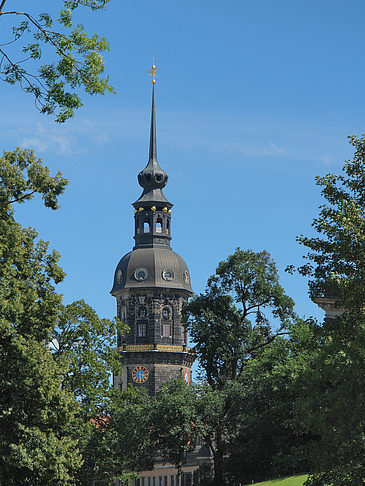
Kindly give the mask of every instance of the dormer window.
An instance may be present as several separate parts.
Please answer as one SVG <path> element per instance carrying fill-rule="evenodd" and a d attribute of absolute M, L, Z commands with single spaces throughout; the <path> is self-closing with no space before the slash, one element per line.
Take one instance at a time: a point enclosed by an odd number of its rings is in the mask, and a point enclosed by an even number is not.
<path fill-rule="evenodd" d="M 120 284 L 121 284 L 123 276 L 123 274 L 121 270 L 119 269 L 117 272 L 117 283 Z"/>

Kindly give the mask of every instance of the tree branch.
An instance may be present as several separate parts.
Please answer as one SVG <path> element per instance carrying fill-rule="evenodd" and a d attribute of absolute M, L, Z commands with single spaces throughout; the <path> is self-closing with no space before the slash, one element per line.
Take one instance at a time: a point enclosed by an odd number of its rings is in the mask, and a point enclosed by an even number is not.
<path fill-rule="evenodd" d="M 36 19 L 26 12 L 13 11 L 1 12 L 1 9 L 0 11 L 0 15 L 22 15 L 28 18 L 33 25 L 35 25 L 36 28 L 43 33 L 43 34 L 51 44 L 55 47 L 59 54 L 65 56 L 65 53 L 61 50 L 57 44 L 49 35 L 47 30 L 43 28 L 39 22 L 38 23 Z"/>
<path fill-rule="evenodd" d="M 16 199 L 8 201 L 11 203 L 18 202 L 22 200 L 31 196 L 32 195 L 38 191 L 35 190 L 31 192 L 20 197 Z"/>
<path fill-rule="evenodd" d="M 268 298 L 261 302 L 257 304 L 251 306 L 247 308 L 247 311 L 251 311 L 250 310 L 261 306 L 261 307 L 269 303 L 271 299 L 271 296 L 268 297 Z"/>
<path fill-rule="evenodd" d="M 275 334 L 275 335 L 270 338 L 265 342 L 255 346 L 250 349 L 247 350 L 246 353 L 249 354 L 256 350 L 266 346 L 270 344 L 279 336 L 286 335 L 290 335 L 291 333 L 289 330 L 288 332 L 284 332 Z"/>
<path fill-rule="evenodd" d="M 2 0 L 1 4 L 0 5 L 0 16 L 2 13 L 2 11 L 6 2 L 6 0 Z"/>
<path fill-rule="evenodd" d="M 6 58 L 10 65 L 14 67 L 15 69 L 17 66 L 17 64 L 12 62 L 5 52 L 0 48 L 0 53 Z M 21 77 L 27 82 L 30 88 L 34 88 L 34 86 L 27 78 L 23 73 L 20 73 Z"/>
<path fill-rule="evenodd" d="M 0 9 L 0 15 L 22 15 L 28 18 L 31 23 L 41 32 L 49 43 L 54 46 L 56 50 L 60 56 L 66 57 L 67 54 L 49 34 L 51 34 L 54 36 L 61 36 L 66 39 L 71 40 L 63 34 L 58 33 L 53 31 L 49 31 L 42 27 L 42 26 L 36 19 L 26 12 L 14 11 L 1 12 Z M 83 65 L 83 63 L 75 59 L 74 69 L 80 74 L 82 74 L 81 70 L 75 65 L 78 64 Z M 6 0 L 3 0 L 4 4 Z M 15 65 L 12 63 L 13 67 Z"/>

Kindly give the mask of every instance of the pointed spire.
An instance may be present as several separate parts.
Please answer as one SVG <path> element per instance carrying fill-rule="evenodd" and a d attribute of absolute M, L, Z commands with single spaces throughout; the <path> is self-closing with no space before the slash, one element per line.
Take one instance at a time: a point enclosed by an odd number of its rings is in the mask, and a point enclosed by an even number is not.
<path fill-rule="evenodd" d="M 151 116 L 150 135 L 149 158 L 147 165 L 138 175 L 138 181 L 140 185 L 144 190 L 141 196 L 134 204 L 135 207 L 149 203 L 154 204 L 163 203 L 166 207 L 171 208 L 172 204 L 164 197 L 162 190 L 167 184 L 168 177 L 166 173 L 159 165 L 157 161 L 156 121 L 155 108 L 155 86 L 156 66 L 153 64 L 150 72 L 152 76 L 152 101 Z"/>
<path fill-rule="evenodd" d="M 154 89 L 154 85 L 153 83 L 152 96 L 152 105 L 151 116 L 150 137 L 149 159 L 149 162 L 157 162 L 157 152 L 156 131 L 156 123 L 155 110 Z"/>

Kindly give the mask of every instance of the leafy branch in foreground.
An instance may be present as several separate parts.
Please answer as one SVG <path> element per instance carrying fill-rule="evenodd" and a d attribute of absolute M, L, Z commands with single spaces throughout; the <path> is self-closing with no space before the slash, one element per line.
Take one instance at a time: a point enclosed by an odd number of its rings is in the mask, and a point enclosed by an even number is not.
<path fill-rule="evenodd" d="M 62 123 L 74 115 L 74 111 L 82 105 L 77 89 L 82 87 L 87 94 L 101 94 L 114 91 L 109 82 L 108 76 L 104 75 L 104 62 L 102 52 L 109 50 L 109 45 L 104 36 L 92 35 L 87 35 L 83 25 L 73 25 L 73 14 L 76 9 L 81 6 L 89 8 L 94 11 L 104 9 L 108 0 L 63 0 L 63 7 L 56 19 L 52 18 L 49 13 L 39 13 L 36 17 L 28 11 L 4 10 L 6 0 L 0 3 L 0 20 L 6 21 L 10 17 L 20 18 L 20 22 L 13 26 L 11 36 L 7 42 L 0 44 L 0 71 L 1 79 L 10 84 L 18 84 L 25 92 L 33 94 L 37 108 L 43 114 L 54 114 L 57 122 Z M 44 58 L 48 60 L 44 64 L 40 61 Z M 48 59 L 56 59 L 49 63 Z"/>
<path fill-rule="evenodd" d="M 298 242 L 308 248 L 307 263 L 297 269 L 301 274 L 309 278 L 310 295 L 314 299 L 325 296 L 337 297 L 338 305 L 350 310 L 363 308 L 365 303 L 365 167 L 365 137 L 350 136 L 350 143 L 355 149 L 353 160 L 346 161 L 341 174 L 329 174 L 316 178 L 316 183 L 321 189 L 321 193 L 325 200 L 325 204 L 320 207 L 319 215 L 314 220 L 312 225 L 319 235 L 312 238 L 302 236 L 298 237 Z M 295 269 L 290 267 L 289 272 Z"/>

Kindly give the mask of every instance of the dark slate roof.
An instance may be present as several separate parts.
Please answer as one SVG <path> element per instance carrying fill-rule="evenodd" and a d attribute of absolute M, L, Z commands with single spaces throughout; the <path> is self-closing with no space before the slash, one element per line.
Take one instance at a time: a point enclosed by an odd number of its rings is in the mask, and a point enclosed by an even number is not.
<path fill-rule="evenodd" d="M 183 258 L 176 253 L 172 251 L 170 247 L 164 248 L 137 248 L 127 254 L 121 259 L 116 268 L 113 287 L 111 293 L 113 294 L 123 289 L 134 288 L 159 288 L 182 289 L 192 293 L 189 270 Z M 138 279 L 138 270 L 145 270 L 147 275 L 145 279 Z"/>

